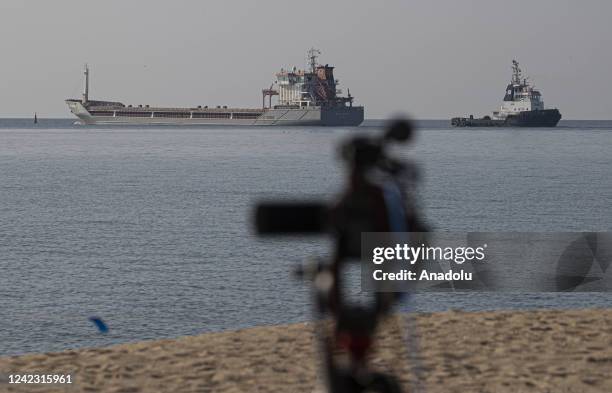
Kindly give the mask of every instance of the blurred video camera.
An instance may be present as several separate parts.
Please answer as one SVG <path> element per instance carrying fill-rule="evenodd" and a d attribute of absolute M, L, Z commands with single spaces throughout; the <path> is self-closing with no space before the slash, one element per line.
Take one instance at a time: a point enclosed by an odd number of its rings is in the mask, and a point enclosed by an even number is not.
<path fill-rule="evenodd" d="M 350 138 L 340 146 L 339 155 L 348 169 L 348 180 L 346 188 L 337 200 L 331 204 L 320 202 L 265 202 L 257 205 L 255 217 L 256 228 L 259 234 L 269 235 L 310 234 L 329 233 L 338 238 L 340 257 L 359 257 L 361 232 L 411 232 L 426 231 L 415 213 L 414 186 L 418 179 L 416 166 L 410 162 L 401 161 L 390 156 L 388 152 L 390 146 L 396 144 L 406 144 L 413 139 L 414 131 L 412 124 L 406 120 L 397 120 L 389 124 L 385 133 L 376 136 L 362 135 Z"/>

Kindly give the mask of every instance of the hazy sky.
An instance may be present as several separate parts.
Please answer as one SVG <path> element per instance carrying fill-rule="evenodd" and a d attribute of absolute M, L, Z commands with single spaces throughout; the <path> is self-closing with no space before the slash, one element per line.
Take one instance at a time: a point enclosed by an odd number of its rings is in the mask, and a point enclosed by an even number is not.
<path fill-rule="evenodd" d="M 558 107 L 566 119 L 612 119 L 612 3 L 608 0 L 521 0 L 325 1 L 253 0 L 249 1 L 135 0 L 0 0 L 0 117 L 31 116 L 34 111 L 49 117 L 71 117 L 63 99 L 81 96 L 83 62 L 91 66 L 91 98 L 117 100 L 125 103 L 180 106 L 217 105 L 249 107 L 261 105 L 261 89 L 270 85 L 280 67 L 304 66 L 305 51 L 313 45 L 324 52 L 319 61 L 337 66 L 336 75 L 345 91 L 348 86 L 359 104 L 366 105 L 366 118 L 381 118 L 401 111 L 419 118 L 444 118 L 465 114 L 486 115 L 499 105 L 510 77 L 511 59 L 516 58 L 541 91 L 547 107 Z"/>

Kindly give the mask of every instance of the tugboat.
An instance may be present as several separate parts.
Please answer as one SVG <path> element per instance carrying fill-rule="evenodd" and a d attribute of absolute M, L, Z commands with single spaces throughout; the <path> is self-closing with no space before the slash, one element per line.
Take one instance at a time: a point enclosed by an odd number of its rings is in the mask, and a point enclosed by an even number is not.
<path fill-rule="evenodd" d="M 558 109 L 545 109 L 540 91 L 536 90 L 529 82 L 527 78 L 522 79 L 521 70 L 517 61 L 513 60 L 512 70 L 513 70 L 511 83 L 507 86 L 505 95 L 500 110 L 493 112 L 493 116 L 484 116 L 483 118 L 477 119 L 472 116 L 468 118 L 458 117 L 451 119 L 451 125 L 458 127 L 556 127 L 562 116 Z"/>

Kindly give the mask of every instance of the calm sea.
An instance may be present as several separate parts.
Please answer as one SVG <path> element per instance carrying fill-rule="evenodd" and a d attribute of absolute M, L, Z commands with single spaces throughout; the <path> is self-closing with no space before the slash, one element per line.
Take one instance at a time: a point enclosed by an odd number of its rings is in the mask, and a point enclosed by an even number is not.
<path fill-rule="evenodd" d="M 379 121 L 358 129 L 284 128 L 85 128 L 72 125 L 72 120 L 42 120 L 35 127 L 30 120 L 0 119 L 0 355 L 101 345 L 263 325 L 301 321 L 310 319 L 309 288 L 291 279 L 291 268 L 308 256 L 327 254 L 326 238 L 265 240 L 254 237 L 251 219 L 252 207 L 258 200 L 274 198 L 330 198 L 341 188 L 343 169 L 336 157 L 336 142 L 355 132 L 378 132 Z M 418 161 L 423 175 L 420 198 L 426 219 L 438 231 L 612 231 L 612 122 L 565 121 L 557 129 L 449 129 L 447 122 L 423 121 L 415 145 L 397 152 Z M 612 296 L 603 294 L 471 295 L 426 294 L 415 297 L 415 307 L 422 311 L 544 308 L 611 307 Z M 111 332 L 103 336 L 87 318 L 98 315 L 108 323 Z"/>

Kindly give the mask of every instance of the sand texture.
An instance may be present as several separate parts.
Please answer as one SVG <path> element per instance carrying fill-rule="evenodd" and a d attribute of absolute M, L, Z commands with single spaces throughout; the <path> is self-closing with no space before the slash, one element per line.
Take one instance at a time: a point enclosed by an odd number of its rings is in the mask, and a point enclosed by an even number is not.
<path fill-rule="evenodd" d="M 612 309 L 592 310 L 469 313 L 453 312 L 420 315 L 406 323 L 404 315 L 389 318 L 379 332 L 380 338 L 372 361 L 377 369 L 396 372 L 408 393 L 420 385 L 427 392 L 437 393 L 462 392 L 524 392 L 569 393 L 612 392 Z M 7 392 L 302 392 L 323 392 L 317 364 L 317 355 L 312 323 L 285 326 L 263 327 L 167 340 L 152 341 L 98 348 L 0 358 L 0 374 L 16 373 L 71 373 L 76 381 L 70 386 L 48 385 L 10 385 L 5 382 L 0 383 L 0 391 Z M 407 341 L 404 337 L 412 323 L 417 326 L 419 351 L 414 352 L 414 340 Z"/>

